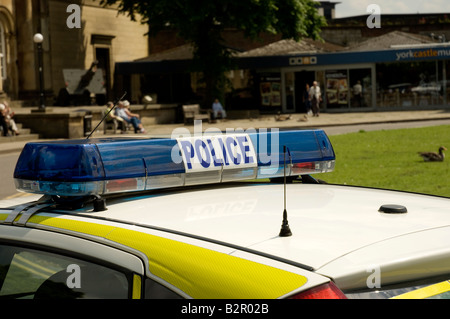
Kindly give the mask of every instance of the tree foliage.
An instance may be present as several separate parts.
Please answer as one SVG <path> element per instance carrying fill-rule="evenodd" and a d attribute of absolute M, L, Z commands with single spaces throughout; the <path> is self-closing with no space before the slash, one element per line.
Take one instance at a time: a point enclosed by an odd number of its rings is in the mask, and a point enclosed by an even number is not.
<path fill-rule="evenodd" d="M 142 23 L 149 25 L 149 36 L 155 35 L 160 31 L 169 29 L 176 30 L 181 38 L 194 46 L 194 66 L 196 71 L 201 71 L 205 76 L 207 88 L 211 94 L 210 98 L 223 90 L 224 80 L 224 72 L 232 68 L 231 59 L 232 53 L 222 38 L 223 31 L 229 28 L 241 30 L 245 36 L 252 40 L 258 39 L 261 33 L 281 34 L 282 38 L 290 38 L 298 40 L 303 37 L 320 38 L 320 28 L 326 24 L 324 18 L 319 16 L 314 1 L 308 0 L 176 0 L 100 0 L 103 5 L 116 5 L 120 13 L 126 14 L 133 20 L 140 19 Z"/>

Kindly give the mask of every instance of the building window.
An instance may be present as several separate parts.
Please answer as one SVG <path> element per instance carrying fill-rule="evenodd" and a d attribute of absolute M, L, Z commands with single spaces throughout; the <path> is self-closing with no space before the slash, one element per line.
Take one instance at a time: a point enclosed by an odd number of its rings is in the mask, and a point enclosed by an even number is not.
<path fill-rule="evenodd" d="M 332 70 L 326 72 L 326 99 L 328 108 L 333 108 L 348 107 L 349 88 L 347 69 L 341 70 Z"/>
<path fill-rule="evenodd" d="M 384 107 L 423 107 L 441 105 L 446 104 L 447 81 L 446 77 L 447 71 L 447 67 L 444 61 L 423 61 L 419 62 L 383 63 L 377 64 L 377 79 L 378 83 L 377 92 L 377 106 Z"/>
<path fill-rule="evenodd" d="M 343 68 L 344 69 L 330 70 L 326 70 L 325 75 L 325 93 L 326 109 L 345 109 L 352 108 L 373 107 L 372 102 L 372 91 L 371 68 L 357 68 L 353 69 Z"/>

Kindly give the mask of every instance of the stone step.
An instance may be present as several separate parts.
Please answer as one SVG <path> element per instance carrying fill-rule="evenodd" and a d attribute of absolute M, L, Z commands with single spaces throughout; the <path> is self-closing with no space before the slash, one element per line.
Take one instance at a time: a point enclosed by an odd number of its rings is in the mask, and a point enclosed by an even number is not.
<path fill-rule="evenodd" d="M 8 100 L 8 103 L 11 108 L 13 111 L 18 108 L 20 109 L 21 108 L 26 107 L 28 106 L 26 101 L 22 100 Z"/>
<path fill-rule="evenodd" d="M 30 133 L 26 134 L 22 134 L 14 136 L 0 136 L 0 144 L 2 143 L 21 142 L 27 141 L 38 140 L 39 138 L 39 134 L 33 134 Z"/>
<path fill-rule="evenodd" d="M 16 123 L 16 125 L 19 131 L 20 135 L 24 135 L 31 134 L 31 129 L 27 128 L 24 128 L 22 124 L 23 123 Z"/>
<path fill-rule="evenodd" d="M 31 133 L 31 129 L 27 128 L 24 128 L 22 124 L 23 123 L 17 123 L 16 121 L 16 125 L 19 131 L 19 136 L 22 135 L 30 135 Z M 0 136 L 2 132 L 2 128 L 0 128 Z"/>

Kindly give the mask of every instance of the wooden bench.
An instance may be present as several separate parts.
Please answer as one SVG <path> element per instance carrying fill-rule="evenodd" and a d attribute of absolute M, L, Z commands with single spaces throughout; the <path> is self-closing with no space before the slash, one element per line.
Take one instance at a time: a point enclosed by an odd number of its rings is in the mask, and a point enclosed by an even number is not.
<path fill-rule="evenodd" d="M 108 114 L 109 110 L 104 110 L 102 113 L 102 118 L 106 116 L 105 120 L 104 118 L 103 126 L 104 134 L 106 134 L 108 129 L 109 129 L 113 130 L 114 135 L 117 131 L 119 124 L 117 119 L 113 118 Z"/>
<path fill-rule="evenodd" d="M 122 132 L 126 132 L 131 126 L 131 124 L 127 123 L 123 120 L 117 117 L 113 117 L 109 114 L 109 110 L 104 110 L 102 113 L 102 119 L 105 115 L 106 116 L 105 120 L 104 119 L 103 126 L 104 134 L 107 134 L 107 132 L 110 128 L 112 130 L 115 135 L 116 133 L 119 128 Z M 107 112 L 108 114 L 106 117 Z"/>
<path fill-rule="evenodd" d="M 184 105 L 182 106 L 184 117 L 184 124 L 187 124 L 192 122 L 196 120 L 205 120 L 210 121 L 210 111 L 207 111 L 207 113 L 202 113 L 199 104 L 192 104 L 190 105 Z"/>

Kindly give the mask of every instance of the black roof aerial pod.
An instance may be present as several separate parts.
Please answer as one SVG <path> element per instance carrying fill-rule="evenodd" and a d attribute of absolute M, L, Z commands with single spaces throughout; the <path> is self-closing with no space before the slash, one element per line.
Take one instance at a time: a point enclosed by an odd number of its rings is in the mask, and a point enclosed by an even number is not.
<path fill-rule="evenodd" d="M 402 205 L 392 204 L 384 204 L 379 208 L 379 212 L 381 213 L 392 214 L 402 214 L 407 213 L 407 209 L 406 207 Z"/>

